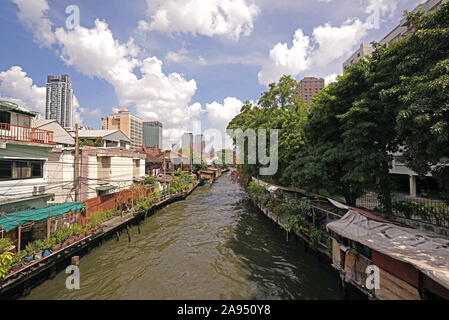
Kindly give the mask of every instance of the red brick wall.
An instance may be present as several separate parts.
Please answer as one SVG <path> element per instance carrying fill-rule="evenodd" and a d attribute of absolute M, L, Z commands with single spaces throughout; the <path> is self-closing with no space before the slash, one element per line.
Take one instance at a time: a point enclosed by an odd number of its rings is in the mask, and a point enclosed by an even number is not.
<path fill-rule="evenodd" d="M 115 210 L 120 203 L 123 202 L 127 203 L 133 198 L 141 196 L 147 197 L 151 193 L 154 191 L 154 186 L 146 186 L 139 191 L 135 190 L 125 190 L 104 196 L 98 197 L 83 201 L 86 206 L 86 213 L 84 218 L 79 221 L 84 224 L 85 224 L 89 215 L 93 213 L 98 211 Z"/>

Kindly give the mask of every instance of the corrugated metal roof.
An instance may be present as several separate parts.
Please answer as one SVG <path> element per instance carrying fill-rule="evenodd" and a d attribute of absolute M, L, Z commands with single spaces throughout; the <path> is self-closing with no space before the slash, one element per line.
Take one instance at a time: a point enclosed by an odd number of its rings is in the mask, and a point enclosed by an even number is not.
<path fill-rule="evenodd" d="M 120 140 L 124 141 L 131 142 L 129 138 L 120 130 L 79 130 L 78 134 L 79 138 L 108 138 L 112 141 L 116 141 Z M 75 136 L 75 132 L 71 132 L 71 136 Z M 117 135 L 117 137 L 112 137 L 113 135 Z"/>
<path fill-rule="evenodd" d="M 37 115 L 34 113 L 21 108 L 16 104 L 11 102 L 5 101 L 0 101 L 0 109 L 6 109 L 12 112 L 19 113 L 31 116 L 35 117 L 33 116 Z"/>

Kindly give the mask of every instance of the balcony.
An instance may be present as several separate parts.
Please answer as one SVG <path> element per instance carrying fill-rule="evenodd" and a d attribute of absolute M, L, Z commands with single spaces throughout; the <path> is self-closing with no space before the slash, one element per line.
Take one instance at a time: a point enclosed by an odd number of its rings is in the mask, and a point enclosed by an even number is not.
<path fill-rule="evenodd" d="M 32 143 L 45 144 L 49 145 L 53 144 L 53 131 L 49 131 L 35 128 L 27 127 L 12 125 L 8 123 L 0 123 L 0 140 L 7 140 L 25 142 Z"/>

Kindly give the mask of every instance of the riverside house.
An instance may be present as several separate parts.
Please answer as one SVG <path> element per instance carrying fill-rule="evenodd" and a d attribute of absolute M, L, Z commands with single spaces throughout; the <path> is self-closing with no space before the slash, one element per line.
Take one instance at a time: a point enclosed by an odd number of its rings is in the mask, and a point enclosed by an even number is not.
<path fill-rule="evenodd" d="M 48 185 L 47 177 L 48 163 L 48 155 L 52 148 L 53 140 L 53 132 L 48 130 L 37 128 L 33 128 L 31 124 L 35 114 L 21 108 L 12 102 L 0 101 L 0 214 L 8 213 L 31 209 L 45 207 L 48 200 L 54 197 L 53 191 Z"/>
<path fill-rule="evenodd" d="M 131 186 L 133 182 L 138 180 L 145 175 L 145 166 L 146 154 L 133 151 L 118 147 L 98 147 L 82 146 L 80 149 L 80 202 L 100 196 L 127 189 Z M 52 157 L 56 162 L 52 164 L 53 168 L 48 181 L 58 186 L 55 194 L 54 203 L 61 203 L 75 201 L 75 185 L 74 181 L 75 155 L 75 148 L 71 147 L 64 148 L 56 148 L 52 150 Z"/>

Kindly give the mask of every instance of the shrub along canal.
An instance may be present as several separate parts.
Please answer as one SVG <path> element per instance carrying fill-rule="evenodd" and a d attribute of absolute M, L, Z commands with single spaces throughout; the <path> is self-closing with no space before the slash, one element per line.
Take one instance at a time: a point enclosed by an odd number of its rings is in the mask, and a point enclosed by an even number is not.
<path fill-rule="evenodd" d="M 250 204 L 247 193 L 239 185 L 231 183 L 224 175 L 212 186 L 199 187 L 184 201 L 173 203 L 141 223 L 139 235 L 135 226 L 131 230 L 131 243 L 125 233 L 118 241 L 111 239 L 80 260 L 80 290 L 66 290 L 65 282 L 68 275 L 63 272 L 34 289 L 26 299 L 340 299 L 339 280 L 326 266 L 293 242 L 287 243 L 283 232 Z"/>

